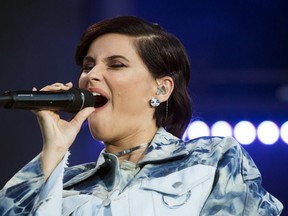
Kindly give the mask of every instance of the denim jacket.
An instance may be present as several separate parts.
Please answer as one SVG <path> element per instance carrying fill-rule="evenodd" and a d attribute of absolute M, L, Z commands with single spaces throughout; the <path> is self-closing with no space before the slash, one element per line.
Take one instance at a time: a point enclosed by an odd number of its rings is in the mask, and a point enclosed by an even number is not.
<path fill-rule="evenodd" d="M 281 203 L 261 186 L 261 176 L 254 162 L 243 148 L 231 137 L 222 138 L 218 137 L 203 137 L 188 141 L 183 141 L 160 128 L 156 134 L 143 159 L 136 164 L 125 161 L 120 165 L 117 157 L 103 150 L 96 162 L 70 167 L 66 167 L 68 153 L 46 181 L 42 172 L 39 155 L 19 171 L 4 187 L 0 192 L 0 215 L 27 215 L 52 216 L 69 215 L 86 216 L 93 215 L 106 216 L 110 215 L 119 216 L 176 216 L 219 215 L 248 216 L 267 215 L 271 216 L 280 215 L 283 207 Z"/>

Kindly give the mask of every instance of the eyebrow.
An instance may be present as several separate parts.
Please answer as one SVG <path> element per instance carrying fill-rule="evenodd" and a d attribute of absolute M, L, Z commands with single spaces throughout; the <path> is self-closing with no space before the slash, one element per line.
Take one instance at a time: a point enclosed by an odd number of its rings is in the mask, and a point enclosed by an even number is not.
<path fill-rule="evenodd" d="M 109 56 L 103 59 L 104 62 L 106 62 L 117 59 L 122 59 L 127 62 L 130 62 L 128 59 L 123 56 L 119 55 L 111 55 L 113 56 Z"/>
<path fill-rule="evenodd" d="M 85 56 L 87 57 L 84 57 L 83 62 L 87 61 L 92 62 L 90 61 L 95 61 L 95 59 L 89 56 Z"/>
<path fill-rule="evenodd" d="M 118 55 L 113 55 L 111 56 L 105 57 L 103 60 L 103 62 L 108 62 L 116 59 L 120 59 L 119 58 L 124 60 L 125 61 L 129 63 L 130 61 L 126 58 L 124 56 Z M 95 59 L 94 58 L 90 56 L 86 56 L 85 58 L 84 56 L 83 62 L 88 62 L 86 61 L 91 62 L 91 61 L 95 62 Z"/>

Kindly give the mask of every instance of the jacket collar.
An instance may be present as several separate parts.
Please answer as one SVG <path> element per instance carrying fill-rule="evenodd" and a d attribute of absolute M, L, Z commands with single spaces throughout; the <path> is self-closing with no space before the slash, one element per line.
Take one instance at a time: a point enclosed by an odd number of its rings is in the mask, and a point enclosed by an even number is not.
<path fill-rule="evenodd" d="M 188 155 L 188 151 L 185 146 L 185 142 L 169 133 L 165 129 L 161 127 L 159 128 L 149 146 L 145 155 L 143 159 L 138 162 L 138 166 L 142 167 L 146 164 L 154 164 L 166 162 L 182 158 Z M 73 174 L 73 169 L 69 171 L 72 176 L 74 176 L 67 181 L 64 186 L 68 187 L 87 178 L 91 176 L 95 173 L 103 166 L 115 164 L 114 165 L 118 164 L 118 160 L 116 156 L 110 153 L 107 153 L 104 148 L 99 156 L 98 160 L 93 167 L 88 168 L 87 165 L 78 165 L 78 171 Z M 88 164 L 92 165 L 91 163 Z"/>
<path fill-rule="evenodd" d="M 167 132 L 162 126 L 161 128 L 159 128 L 154 137 L 144 157 L 138 164 L 140 166 L 144 166 L 145 164 L 152 163 L 159 163 L 170 160 L 187 156 L 189 152 L 188 151 L 185 146 L 185 142 L 180 139 Z"/>
<path fill-rule="evenodd" d="M 185 142 L 177 137 L 168 132 L 162 127 L 160 127 L 156 133 L 149 146 L 143 159 L 138 162 L 139 167 L 140 166 L 144 166 L 145 164 L 152 163 L 159 163 L 173 159 L 177 158 L 181 158 L 187 156 L 189 153 L 185 146 Z M 113 160 L 113 161 L 117 160 L 115 155 L 108 153 L 103 149 L 98 159 L 96 167 L 105 163 L 105 162 Z"/>

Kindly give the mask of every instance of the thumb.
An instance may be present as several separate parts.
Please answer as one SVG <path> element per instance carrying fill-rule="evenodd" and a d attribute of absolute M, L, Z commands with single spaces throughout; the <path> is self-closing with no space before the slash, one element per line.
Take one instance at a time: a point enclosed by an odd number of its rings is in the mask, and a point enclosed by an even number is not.
<path fill-rule="evenodd" d="M 72 123 L 79 131 L 84 121 L 91 115 L 94 110 L 95 112 L 95 108 L 93 107 L 87 107 L 83 109 L 78 112 L 75 116 L 70 122 L 71 123 Z"/>

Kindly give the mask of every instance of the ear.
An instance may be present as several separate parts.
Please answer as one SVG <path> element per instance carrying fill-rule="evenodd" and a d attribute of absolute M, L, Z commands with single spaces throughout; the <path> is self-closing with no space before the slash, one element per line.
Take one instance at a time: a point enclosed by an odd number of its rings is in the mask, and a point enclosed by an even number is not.
<path fill-rule="evenodd" d="M 174 87 L 174 83 L 173 79 L 169 76 L 164 76 L 166 77 L 158 78 L 156 80 L 157 85 L 156 97 L 161 101 L 159 102 L 164 102 L 168 100 L 173 91 Z"/>

